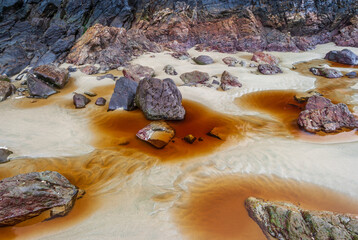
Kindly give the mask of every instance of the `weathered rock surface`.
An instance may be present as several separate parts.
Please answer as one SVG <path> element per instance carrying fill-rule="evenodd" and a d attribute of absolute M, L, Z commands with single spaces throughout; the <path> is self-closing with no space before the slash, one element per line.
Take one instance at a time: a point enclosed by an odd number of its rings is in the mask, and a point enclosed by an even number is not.
<path fill-rule="evenodd" d="M 59 88 L 64 88 L 64 86 L 68 83 L 69 77 L 69 70 L 65 69 L 58 68 L 52 65 L 42 65 L 38 67 L 36 67 L 33 71 L 33 72 L 36 76 L 38 78 L 55 86 Z"/>
<path fill-rule="evenodd" d="M 9 162 L 8 156 L 12 154 L 13 154 L 13 152 L 9 150 L 4 148 L 0 148 L 0 164 L 4 163 Z"/>
<path fill-rule="evenodd" d="M 106 99 L 102 97 L 100 97 L 96 100 L 95 104 L 99 106 L 104 106 L 106 103 Z"/>
<path fill-rule="evenodd" d="M 229 90 L 235 87 L 242 87 L 242 85 L 238 80 L 238 78 L 230 74 L 229 72 L 225 71 L 224 71 L 221 77 L 221 85 L 220 83 L 221 88 L 225 91 Z"/>
<path fill-rule="evenodd" d="M 266 75 L 272 75 L 280 73 L 282 73 L 282 71 L 278 66 L 267 64 L 260 64 L 258 67 L 258 71 L 263 74 Z"/>
<path fill-rule="evenodd" d="M 234 67 L 238 62 L 238 60 L 236 58 L 232 57 L 226 57 L 221 60 L 227 65 L 231 67 Z"/>
<path fill-rule="evenodd" d="M 328 78 L 338 78 L 343 77 L 343 74 L 339 71 L 335 69 L 330 68 L 326 68 L 322 67 L 323 68 L 317 67 L 318 68 L 313 67 L 309 69 L 314 75 L 321 76 Z"/>
<path fill-rule="evenodd" d="M 200 65 L 208 65 L 214 63 L 214 61 L 210 56 L 204 55 L 200 55 L 200 56 L 193 58 L 194 62 Z"/>
<path fill-rule="evenodd" d="M 171 65 L 166 65 L 163 70 L 164 70 L 166 74 L 171 75 L 176 75 L 178 74 L 174 67 Z"/>
<path fill-rule="evenodd" d="M 90 65 L 80 68 L 80 71 L 85 74 L 89 75 L 93 75 L 98 73 L 99 72 L 99 68 L 93 65 Z"/>
<path fill-rule="evenodd" d="M 172 79 L 167 78 L 162 81 L 162 80 L 155 78 L 145 78 L 139 82 L 136 94 L 135 101 L 136 105 L 142 110 L 147 119 L 152 120 L 180 120 L 184 119 L 185 115 L 185 110 L 182 104 L 182 96 L 179 90 Z"/>
<path fill-rule="evenodd" d="M 325 59 L 335 62 L 348 65 L 358 65 L 358 56 L 350 50 L 348 49 L 344 49 L 341 51 L 330 51 L 330 52 L 326 54 Z"/>
<path fill-rule="evenodd" d="M 135 109 L 134 99 L 135 99 L 138 83 L 134 81 L 131 79 L 125 77 L 121 77 L 118 81 L 117 79 L 115 86 L 114 91 L 110 100 L 109 105 L 108 111 L 112 111 L 117 109 L 121 109 L 121 108 L 127 111 L 130 111 Z"/>
<path fill-rule="evenodd" d="M 260 64 L 278 65 L 279 61 L 279 59 L 274 56 L 273 55 L 261 52 L 255 52 L 252 57 L 251 61 L 254 61 Z"/>
<path fill-rule="evenodd" d="M 250 216 L 260 227 L 267 239 L 294 240 L 310 240 L 314 239 L 321 240 L 335 239 L 346 240 L 357 239 L 358 235 L 358 216 L 347 214 L 341 214 L 325 211 L 313 211 L 305 210 L 293 204 L 282 202 L 272 202 L 266 201 L 252 197 L 245 200 L 245 206 Z"/>
<path fill-rule="evenodd" d="M 79 109 L 77 108 L 85 108 L 85 107 L 91 100 L 89 99 L 85 96 L 81 94 L 75 93 L 73 97 L 73 103 L 75 107 L 75 108 Z"/>
<path fill-rule="evenodd" d="M 39 215 L 46 210 L 51 210 L 51 218 L 62 216 L 64 216 L 71 210 L 75 203 L 79 189 L 73 185 L 63 176 L 56 172 L 46 171 L 44 172 L 34 172 L 15 176 L 10 178 L 6 178 L 0 181 L 0 226 L 11 226 Z"/>
<path fill-rule="evenodd" d="M 127 67 L 123 70 L 123 73 L 125 77 L 133 80 L 137 82 L 138 83 L 141 79 L 146 78 L 150 78 L 154 77 L 155 72 L 152 68 L 144 66 L 137 64 L 133 65 L 131 65 Z"/>
<path fill-rule="evenodd" d="M 353 129 L 358 127 L 358 122 L 345 104 L 341 103 L 334 105 L 330 100 L 325 98 L 321 96 L 313 96 L 309 98 L 304 111 L 301 112 L 298 118 L 298 125 L 302 128 L 309 132 L 316 132 L 323 131 L 328 133 L 335 132 L 344 128 Z"/>
<path fill-rule="evenodd" d="M 7 81 L 0 81 L 0 102 L 5 100 L 10 96 L 15 93 L 16 89 L 16 87 L 14 85 Z"/>
<path fill-rule="evenodd" d="M 155 121 L 153 122 L 152 122 L 144 128 L 139 131 L 136 135 L 138 138 L 144 141 L 149 143 L 155 147 L 159 149 L 160 149 L 166 146 L 171 140 L 175 135 L 175 130 L 165 122 L 163 121 Z"/>
<path fill-rule="evenodd" d="M 198 71 L 194 71 L 192 72 L 184 73 L 180 75 L 181 80 L 186 84 L 198 83 L 203 84 L 207 83 L 208 82 L 210 78 L 209 74 L 204 72 Z"/>
<path fill-rule="evenodd" d="M 29 74 L 27 78 L 27 84 L 30 96 L 38 98 L 45 98 L 45 99 L 52 95 L 57 93 L 57 91 L 53 88 L 39 79 L 34 76 L 30 74 Z"/>

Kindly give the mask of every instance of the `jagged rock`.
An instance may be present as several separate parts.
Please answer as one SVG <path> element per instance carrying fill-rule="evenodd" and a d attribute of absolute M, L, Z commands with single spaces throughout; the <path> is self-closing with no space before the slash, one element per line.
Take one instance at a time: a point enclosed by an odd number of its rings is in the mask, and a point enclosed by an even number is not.
<path fill-rule="evenodd" d="M 350 78 L 356 78 L 358 76 L 357 72 L 352 71 L 352 72 L 347 73 L 346 76 Z"/>
<path fill-rule="evenodd" d="M 27 80 L 27 84 L 29 91 L 30 96 L 38 98 L 45 98 L 45 99 L 52 95 L 57 93 L 57 91 L 47 84 L 43 82 L 39 79 L 32 75 L 28 75 Z"/>
<path fill-rule="evenodd" d="M 194 71 L 192 72 L 184 73 L 180 75 L 181 80 L 186 84 L 197 83 L 203 84 L 208 82 L 210 78 L 209 74 L 204 72 L 198 71 Z"/>
<path fill-rule="evenodd" d="M 185 110 L 182 104 L 182 96 L 179 90 L 172 79 L 167 78 L 162 81 L 156 78 L 145 78 L 139 82 L 137 90 L 135 99 L 135 103 L 143 112 L 147 119 L 152 120 L 180 120 L 184 119 L 185 115 Z"/>
<path fill-rule="evenodd" d="M 9 162 L 8 156 L 12 154 L 13 154 L 13 152 L 9 150 L 4 148 L 0 148 L 0 164 L 4 163 Z"/>
<path fill-rule="evenodd" d="M 339 71 L 335 69 L 327 68 L 317 68 L 313 67 L 309 69 L 314 75 L 321 76 L 328 78 L 338 78 L 343 77 L 343 74 Z"/>
<path fill-rule="evenodd" d="M 88 65 L 90 66 L 86 66 L 80 69 L 81 72 L 85 74 L 90 75 L 97 74 L 99 72 L 99 68 L 93 65 Z"/>
<path fill-rule="evenodd" d="M 294 98 L 298 103 L 302 103 L 307 102 L 310 97 L 315 96 L 321 96 L 323 95 L 318 92 L 313 90 L 311 91 L 300 93 L 298 93 L 294 95 Z"/>
<path fill-rule="evenodd" d="M 114 91 L 110 100 L 109 105 L 108 111 L 111 111 L 122 108 L 127 111 L 130 111 L 135 109 L 134 102 L 138 85 L 139 84 L 131 79 L 125 77 L 121 77 L 118 81 L 117 79 L 115 86 Z"/>
<path fill-rule="evenodd" d="M 125 77 L 133 80 L 137 82 L 138 83 L 141 79 L 145 78 L 149 78 L 154 77 L 155 72 L 154 71 L 152 68 L 144 66 L 137 64 L 133 65 L 131 65 L 123 70 L 123 73 Z"/>
<path fill-rule="evenodd" d="M 251 61 L 254 61 L 260 64 L 278 65 L 279 61 L 279 59 L 274 56 L 273 55 L 261 52 L 255 52 L 252 57 Z"/>
<path fill-rule="evenodd" d="M 342 214 L 325 211 L 311 211 L 302 209 L 299 207 L 290 203 L 282 202 L 271 202 L 251 197 L 245 200 L 245 206 L 250 216 L 260 227 L 267 239 L 294 240 L 310 240 L 314 239 L 321 240 L 336 239 L 347 240 L 356 239 L 358 236 L 358 216 L 347 214 Z"/>
<path fill-rule="evenodd" d="M 238 60 L 236 58 L 232 57 L 226 57 L 221 60 L 227 65 L 231 67 L 234 67 L 238 62 Z"/>
<path fill-rule="evenodd" d="M 163 70 L 164 70 L 166 74 L 171 75 L 176 75 L 178 74 L 175 69 L 172 65 L 166 65 Z"/>
<path fill-rule="evenodd" d="M 184 137 L 184 141 L 189 142 L 187 143 L 193 144 L 196 140 L 197 138 L 191 134 L 188 135 Z"/>
<path fill-rule="evenodd" d="M 272 75 L 280 73 L 282 73 L 282 71 L 278 66 L 267 64 L 260 64 L 258 67 L 259 72 L 265 75 Z"/>
<path fill-rule="evenodd" d="M 348 65 L 358 65 L 358 56 L 350 50 L 348 49 L 344 49 L 341 51 L 331 51 L 326 54 L 325 59 L 335 62 Z"/>
<path fill-rule="evenodd" d="M 95 104 L 99 106 L 104 106 L 106 103 L 106 99 L 102 97 L 100 97 L 96 100 Z"/>
<path fill-rule="evenodd" d="M 166 123 L 162 121 L 156 121 L 152 122 L 144 128 L 139 131 L 136 135 L 138 138 L 144 141 L 149 143 L 155 147 L 159 149 L 160 149 L 166 146 L 172 139 L 175 135 L 175 130 L 170 126 Z"/>
<path fill-rule="evenodd" d="M 309 98 L 304 111 L 301 112 L 298 118 L 298 125 L 302 128 L 309 132 L 316 132 L 323 131 L 328 133 L 335 132 L 344 128 L 353 129 L 358 127 L 358 122 L 345 104 L 341 103 L 333 105 L 330 100 L 320 96 L 313 96 Z"/>
<path fill-rule="evenodd" d="M 70 212 L 75 203 L 79 191 L 77 187 L 73 185 L 63 176 L 56 172 L 47 171 L 43 172 L 35 172 L 19 175 L 9 178 L 2 179 L 0 182 L 0 227 L 11 226 L 37 216 L 47 210 L 51 210 L 51 218 L 63 216 Z"/>
<path fill-rule="evenodd" d="M 194 62 L 200 65 L 208 65 L 214 63 L 214 60 L 209 56 L 205 55 L 201 55 L 195 58 L 193 58 Z"/>
<path fill-rule="evenodd" d="M 229 72 L 225 71 L 224 71 L 221 77 L 221 85 L 220 83 L 221 88 L 225 91 L 229 90 L 235 87 L 242 87 L 242 85 L 238 80 L 238 78 L 230 74 Z"/>
<path fill-rule="evenodd" d="M 63 88 L 68 82 L 69 78 L 69 70 L 65 69 L 58 68 L 52 65 L 41 65 L 43 66 L 36 67 L 33 71 L 33 72 L 36 76 L 38 78 L 55 86 L 59 88 Z"/>
<path fill-rule="evenodd" d="M 81 94 L 75 93 L 73 97 L 73 103 L 77 109 L 80 108 L 85 108 L 85 107 L 91 100 L 86 97 L 85 96 Z"/>
<path fill-rule="evenodd" d="M 0 81 L 0 102 L 5 100 L 10 96 L 15 93 L 16 89 L 16 87 L 14 85 L 7 81 Z"/>

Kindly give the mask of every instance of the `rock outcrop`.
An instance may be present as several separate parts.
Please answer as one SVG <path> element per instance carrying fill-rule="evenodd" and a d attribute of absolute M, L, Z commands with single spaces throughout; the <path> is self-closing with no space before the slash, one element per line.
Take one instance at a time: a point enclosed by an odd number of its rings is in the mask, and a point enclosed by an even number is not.
<path fill-rule="evenodd" d="M 271 202 L 251 197 L 245 200 L 245 206 L 250 216 L 260 227 L 267 239 L 271 240 L 275 239 L 284 240 L 310 240 L 314 239 L 321 240 L 335 239 L 346 240 L 358 239 L 358 216 L 347 214 L 341 214 L 325 211 L 311 211 L 302 209 L 295 205 L 284 202 Z"/>
<path fill-rule="evenodd" d="M 134 99 L 135 99 L 138 83 L 130 79 L 125 77 L 121 77 L 120 79 L 116 81 L 115 88 L 109 103 L 108 111 L 112 111 L 117 109 L 121 109 L 121 108 L 127 111 L 130 111 L 135 109 Z"/>
<path fill-rule="evenodd" d="M 154 121 L 139 131 L 136 135 L 138 138 L 144 141 L 149 143 L 155 147 L 159 149 L 164 148 L 172 139 L 175 135 L 175 130 L 165 122 L 163 121 Z"/>

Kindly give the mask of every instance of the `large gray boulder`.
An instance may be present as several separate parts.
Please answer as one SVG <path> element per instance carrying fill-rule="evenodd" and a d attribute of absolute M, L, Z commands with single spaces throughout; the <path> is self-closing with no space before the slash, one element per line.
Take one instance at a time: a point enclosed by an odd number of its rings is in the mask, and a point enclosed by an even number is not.
<path fill-rule="evenodd" d="M 185 110 L 182 104 L 182 96 L 179 90 L 172 79 L 167 78 L 162 81 L 162 80 L 155 78 L 145 78 L 139 82 L 137 90 L 135 99 L 135 103 L 143 112 L 147 119 L 152 120 L 180 120 L 184 119 L 185 115 Z"/>
<path fill-rule="evenodd" d="M 117 79 L 115 86 L 114 91 L 110 100 L 109 105 L 108 111 L 111 111 L 122 108 L 125 110 L 130 111 L 135 109 L 134 99 L 135 99 L 137 87 L 138 87 L 138 83 L 134 81 L 131 79 L 125 77 L 121 77 L 118 81 Z"/>

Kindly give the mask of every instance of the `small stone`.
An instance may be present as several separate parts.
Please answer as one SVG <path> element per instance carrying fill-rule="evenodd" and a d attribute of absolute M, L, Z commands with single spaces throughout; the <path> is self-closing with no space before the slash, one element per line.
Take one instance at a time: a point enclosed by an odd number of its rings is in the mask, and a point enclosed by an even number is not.
<path fill-rule="evenodd" d="M 166 65 L 163 70 L 164 70 L 166 74 L 171 75 L 176 75 L 178 74 L 172 65 Z"/>
<path fill-rule="evenodd" d="M 229 72 L 225 71 L 224 71 L 221 78 L 221 88 L 225 91 L 229 90 L 235 87 L 242 87 L 242 85 L 238 80 L 238 78 L 230 74 Z"/>
<path fill-rule="evenodd" d="M 186 84 L 191 83 L 200 83 L 202 84 L 207 82 L 208 80 L 209 82 L 210 77 L 208 73 L 198 71 L 194 71 L 192 72 L 182 73 L 184 74 L 180 75 L 181 80 Z"/>
<path fill-rule="evenodd" d="M 106 103 L 106 99 L 102 97 L 100 97 L 96 100 L 95 104 L 99 106 L 104 106 Z"/>
<path fill-rule="evenodd" d="M 81 108 L 85 108 L 85 107 L 91 100 L 86 97 L 85 96 L 81 94 L 75 93 L 73 97 L 73 102 L 75 106 L 77 109 Z"/>
<path fill-rule="evenodd" d="M 226 140 L 229 134 L 229 130 L 225 127 L 214 127 L 211 131 L 207 133 L 207 135 L 212 137 L 217 138 L 221 140 Z"/>
<path fill-rule="evenodd" d="M 8 158 L 9 155 L 13 154 L 13 152 L 7 149 L 1 148 L 0 149 L 0 164 L 5 163 L 11 161 Z"/>
<path fill-rule="evenodd" d="M 268 64 L 260 64 L 258 67 L 258 71 L 263 74 L 266 75 L 272 75 L 280 73 L 283 73 L 281 69 L 277 66 Z"/>
<path fill-rule="evenodd" d="M 321 76 L 328 78 L 338 78 L 343 77 L 343 74 L 339 71 L 335 69 L 327 68 L 311 67 L 310 70 L 314 75 Z"/>
<path fill-rule="evenodd" d="M 5 100 L 9 97 L 16 92 L 16 87 L 14 85 L 7 81 L 0 81 L 0 102 Z"/>
<path fill-rule="evenodd" d="M 222 59 L 223 62 L 230 67 L 234 67 L 238 62 L 238 60 L 236 58 L 232 57 L 226 57 Z"/>
<path fill-rule="evenodd" d="M 216 80 L 213 80 L 212 83 L 214 85 L 220 85 L 220 82 Z"/>
<path fill-rule="evenodd" d="M 106 74 L 102 76 L 99 76 L 98 75 L 97 80 L 102 80 L 106 78 L 108 78 L 114 80 L 115 80 L 115 78 L 113 74 Z"/>
<path fill-rule="evenodd" d="M 94 97 L 98 95 L 95 93 L 90 92 L 86 91 L 85 93 L 84 91 L 84 94 L 90 97 Z"/>
<path fill-rule="evenodd" d="M 205 55 L 201 55 L 195 58 L 193 58 L 194 62 L 200 65 L 208 65 L 214 63 L 214 60 L 209 56 Z"/>
<path fill-rule="evenodd" d="M 358 76 L 357 72 L 352 71 L 352 72 L 347 73 L 346 76 L 350 78 L 356 78 Z"/>
<path fill-rule="evenodd" d="M 240 60 L 240 64 L 242 67 L 246 67 L 247 66 L 247 62 L 242 60 L 241 62 Z M 254 63 L 253 65 L 255 65 L 255 66 L 251 66 L 251 65 L 250 63 L 250 67 L 256 67 L 256 66 Z"/>
<path fill-rule="evenodd" d="M 250 63 L 249 66 L 250 68 L 254 68 L 258 66 L 258 65 L 254 63 Z"/>
<path fill-rule="evenodd" d="M 93 65 L 88 65 L 90 66 L 86 66 L 80 69 L 81 72 L 85 74 L 90 75 L 97 74 L 99 72 L 99 68 Z"/>
<path fill-rule="evenodd" d="M 198 138 L 195 137 L 191 134 L 190 134 L 184 137 L 184 139 L 185 141 L 191 144 L 193 144 L 196 140 Z"/>
<path fill-rule="evenodd" d="M 251 61 L 254 61 L 260 64 L 278 65 L 279 61 L 279 59 L 274 56 L 273 55 L 261 52 L 255 52 L 252 57 Z"/>
<path fill-rule="evenodd" d="M 154 77 L 155 72 L 152 68 L 144 66 L 137 64 L 133 65 L 131 65 L 124 69 L 123 72 L 123 73 L 125 77 L 133 80 L 138 83 L 141 79 L 145 78 L 149 78 Z"/>
<path fill-rule="evenodd" d="M 170 126 L 166 123 L 162 121 L 154 121 L 139 131 L 136 135 L 138 138 L 144 141 L 149 143 L 155 147 L 159 149 L 163 148 L 172 140 L 175 135 L 175 130 Z"/>
<path fill-rule="evenodd" d="M 199 137 L 198 140 L 198 141 L 202 142 L 200 141 L 204 141 L 205 140 L 201 137 Z"/>

